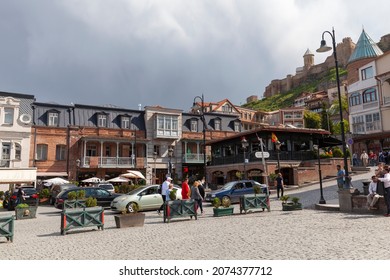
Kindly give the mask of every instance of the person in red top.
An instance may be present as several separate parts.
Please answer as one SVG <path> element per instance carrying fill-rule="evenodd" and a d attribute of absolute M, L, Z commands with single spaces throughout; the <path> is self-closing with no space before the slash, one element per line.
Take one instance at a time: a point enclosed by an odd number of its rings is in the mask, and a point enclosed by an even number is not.
<path fill-rule="evenodd" d="M 182 188 L 181 193 L 183 201 L 185 199 L 189 199 L 190 197 L 190 190 L 188 182 L 188 178 L 185 178 L 182 184 Z"/>

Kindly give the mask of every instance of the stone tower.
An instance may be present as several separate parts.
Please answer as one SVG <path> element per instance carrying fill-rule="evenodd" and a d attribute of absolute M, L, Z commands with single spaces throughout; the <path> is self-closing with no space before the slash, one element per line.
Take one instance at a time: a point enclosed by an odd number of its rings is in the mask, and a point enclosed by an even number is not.
<path fill-rule="evenodd" d="M 304 60 L 304 70 L 306 71 L 311 68 L 314 64 L 314 55 L 308 48 L 307 50 L 303 56 Z"/>

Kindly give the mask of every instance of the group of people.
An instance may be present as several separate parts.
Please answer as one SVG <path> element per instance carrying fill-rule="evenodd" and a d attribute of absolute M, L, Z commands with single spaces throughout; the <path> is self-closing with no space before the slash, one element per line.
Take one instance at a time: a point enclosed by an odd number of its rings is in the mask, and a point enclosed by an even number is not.
<path fill-rule="evenodd" d="M 377 209 L 376 204 L 379 199 L 383 194 L 386 204 L 387 208 L 386 217 L 390 217 L 390 178 L 389 167 L 383 163 L 379 163 L 374 175 L 371 177 L 371 181 L 369 185 L 369 190 L 368 188 L 369 193 L 367 196 L 367 205 L 368 209 L 373 210 Z"/>
<path fill-rule="evenodd" d="M 379 151 L 379 153 L 377 153 L 373 151 L 369 151 L 368 154 L 364 149 L 360 155 L 356 152 L 354 152 L 352 156 L 352 160 L 353 166 L 364 166 L 364 167 L 377 165 L 379 163 L 383 163 L 387 165 L 390 164 L 390 153 L 387 151 Z"/>
<path fill-rule="evenodd" d="M 185 178 L 182 183 L 181 194 L 182 200 L 189 199 L 194 199 L 197 203 L 202 215 L 204 215 L 203 207 L 202 203 L 205 197 L 205 179 L 203 176 L 202 180 L 195 180 L 192 185 L 190 189 L 189 182 L 189 178 Z M 172 178 L 169 176 L 167 176 L 161 187 L 161 192 L 162 198 L 164 203 L 170 200 L 170 193 L 173 188 Z M 163 208 L 163 204 L 160 209 L 156 211 L 160 215 Z"/>

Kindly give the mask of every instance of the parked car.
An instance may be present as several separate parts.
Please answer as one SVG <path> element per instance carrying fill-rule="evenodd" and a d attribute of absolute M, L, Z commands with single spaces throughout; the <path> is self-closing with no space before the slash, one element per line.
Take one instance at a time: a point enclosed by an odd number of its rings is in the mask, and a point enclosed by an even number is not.
<path fill-rule="evenodd" d="M 51 206 L 52 205 L 56 204 L 55 203 L 56 198 L 59 193 L 65 190 L 73 188 L 77 188 L 77 186 L 73 184 L 63 184 L 59 185 L 53 185 L 50 190 L 50 198 L 49 198 Z"/>
<path fill-rule="evenodd" d="M 92 186 L 97 187 L 99 187 L 105 189 L 111 193 L 115 193 L 115 189 L 113 185 L 114 184 L 112 184 L 108 182 L 99 182 L 101 183 L 97 183 Z"/>
<path fill-rule="evenodd" d="M 135 189 L 128 193 L 115 198 L 111 203 L 111 208 L 113 211 L 122 212 L 126 211 L 127 213 L 133 212 L 133 204 L 137 204 L 140 211 L 151 210 L 156 210 L 160 208 L 163 203 L 162 196 L 158 192 L 159 185 L 148 185 Z M 177 199 L 181 199 L 181 188 L 177 185 L 173 186 L 176 190 Z"/>
<path fill-rule="evenodd" d="M 220 189 L 212 191 L 206 194 L 205 201 L 212 202 L 214 198 L 225 199 L 230 199 L 231 203 L 235 203 L 239 202 L 239 197 L 246 194 L 254 194 L 254 186 L 257 185 L 261 187 L 262 194 L 263 193 L 269 194 L 269 191 L 267 185 L 258 183 L 258 182 L 251 180 L 242 180 L 238 181 L 234 181 L 227 183 Z"/>
<path fill-rule="evenodd" d="M 61 192 L 57 195 L 55 203 L 55 207 L 59 209 L 63 209 L 63 204 L 65 199 L 67 201 L 69 192 L 74 191 L 78 192 L 76 191 L 84 190 L 85 192 L 85 198 L 92 197 L 97 199 L 97 205 L 99 206 L 106 207 L 110 207 L 111 201 L 115 198 L 121 195 L 119 194 L 112 194 L 108 191 L 102 188 L 98 187 L 76 187 L 78 188 L 73 188 L 65 190 Z"/>
<path fill-rule="evenodd" d="M 38 192 L 34 186 L 24 186 L 20 187 L 23 190 L 24 194 L 23 198 L 25 199 L 20 203 L 24 203 L 33 206 L 37 206 L 39 203 L 39 196 Z M 5 198 L 3 202 L 3 207 L 8 209 L 10 212 L 10 210 L 14 210 L 16 205 L 17 205 L 18 192 L 19 188 L 16 188 L 13 192 L 12 194 L 8 191 L 5 192 Z"/>

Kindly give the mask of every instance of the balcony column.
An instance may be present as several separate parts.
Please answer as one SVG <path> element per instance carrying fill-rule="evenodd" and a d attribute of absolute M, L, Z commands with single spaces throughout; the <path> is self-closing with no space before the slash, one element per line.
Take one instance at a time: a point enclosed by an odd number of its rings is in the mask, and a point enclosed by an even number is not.
<path fill-rule="evenodd" d="M 184 141 L 184 161 L 187 162 L 187 141 Z"/>
<path fill-rule="evenodd" d="M 103 147 L 104 141 L 100 141 L 100 165 L 104 164 L 103 163 Z"/>
<path fill-rule="evenodd" d="M 86 165 L 85 164 L 86 156 L 86 151 L 87 141 L 85 140 L 83 140 L 83 150 L 84 148 L 83 155 L 83 159 L 81 165 L 82 166 Z"/>
<path fill-rule="evenodd" d="M 119 165 L 119 144 L 121 143 L 117 142 L 116 143 L 117 147 L 116 145 L 116 164 L 118 168 Z"/>
<path fill-rule="evenodd" d="M 197 142 L 197 161 L 201 160 L 200 159 L 199 157 L 200 155 L 200 144 L 201 143 Z"/>
<path fill-rule="evenodd" d="M 135 160 L 134 152 L 135 146 L 133 141 L 131 144 L 132 149 L 131 150 L 131 164 L 134 168 L 134 158 Z"/>

